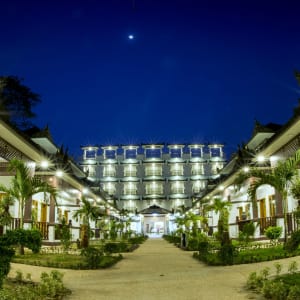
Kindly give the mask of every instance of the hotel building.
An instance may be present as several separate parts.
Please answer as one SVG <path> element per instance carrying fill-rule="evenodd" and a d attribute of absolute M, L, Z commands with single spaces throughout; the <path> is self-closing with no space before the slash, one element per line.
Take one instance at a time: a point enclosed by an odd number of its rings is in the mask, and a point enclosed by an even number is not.
<path fill-rule="evenodd" d="M 161 233 L 172 231 L 173 222 L 169 219 L 178 211 L 186 210 L 192 207 L 198 195 L 206 189 L 209 181 L 217 178 L 219 171 L 223 168 L 225 161 L 222 144 L 143 144 L 139 145 L 103 146 L 82 146 L 83 158 L 80 163 L 87 174 L 89 180 L 94 182 L 95 187 L 99 187 L 107 193 L 106 199 L 117 206 L 121 210 L 129 212 L 135 216 L 137 222 L 134 230 L 138 232 L 150 233 L 154 231 Z"/>

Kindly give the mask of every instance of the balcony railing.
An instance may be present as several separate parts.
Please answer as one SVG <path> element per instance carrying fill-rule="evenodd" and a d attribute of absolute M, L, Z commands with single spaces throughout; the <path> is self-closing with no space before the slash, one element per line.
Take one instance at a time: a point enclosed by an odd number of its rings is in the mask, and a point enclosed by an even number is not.
<path fill-rule="evenodd" d="M 48 240 L 49 238 L 48 234 L 49 230 L 49 224 L 46 222 L 36 222 L 33 224 L 33 228 L 37 229 L 41 232 L 42 236 L 43 241 L 44 240 Z"/>

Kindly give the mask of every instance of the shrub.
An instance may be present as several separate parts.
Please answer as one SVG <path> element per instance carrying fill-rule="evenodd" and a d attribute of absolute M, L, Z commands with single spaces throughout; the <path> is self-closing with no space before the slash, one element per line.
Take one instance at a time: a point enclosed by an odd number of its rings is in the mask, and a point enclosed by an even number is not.
<path fill-rule="evenodd" d="M 288 252 L 292 252 L 298 249 L 300 242 L 300 230 L 297 230 L 291 234 L 291 237 L 287 242 L 285 246 L 285 248 Z"/>
<path fill-rule="evenodd" d="M 300 299 L 300 287 L 295 285 L 293 286 L 291 286 L 289 291 L 288 296 L 286 299 L 289 300 L 295 300 Z"/>
<path fill-rule="evenodd" d="M 248 244 L 250 241 L 252 236 L 254 235 L 255 231 L 255 224 L 253 222 L 249 222 L 244 225 L 242 230 L 243 231 L 239 232 L 239 241 Z"/>
<path fill-rule="evenodd" d="M 55 298 L 64 293 L 65 287 L 64 287 L 62 279 L 63 279 L 63 274 L 55 270 L 51 271 L 50 275 L 47 273 L 43 272 L 41 275 L 41 281 L 39 285 L 38 286 L 38 290 L 39 294 L 51 298 Z"/>
<path fill-rule="evenodd" d="M 129 248 L 128 249 L 128 244 L 124 242 L 110 242 L 105 244 L 103 249 L 105 253 L 110 253 L 108 254 L 114 253 L 127 252 Z"/>
<path fill-rule="evenodd" d="M 289 265 L 288 268 L 288 272 L 293 274 L 294 272 L 295 274 L 298 269 L 298 265 L 296 261 L 292 261 Z"/>
<path fill-rule="evenodd" d="M 62 299 L 64 295 L 70 294 L 70 290 L 66 289 L 63 284 L 63 274 L 57 271 L 52 271 L 50 274 L 44 273 L 41 274 L 41 282 L 38 284 L 28 281 L 23 280 L 23 274 L 19 271 L 15 280 L 11 280 L 15 283 L 14 288 L 7 288 L 0 290 L 0 300 L 21 300 L 26 299 L 26 300 L 49 299 Z"/>
<path fill-rule="evenodd" d="M 29 248 L 34 253 L 39 253 L 40 250 L 42 245 L 42 236 L 39 230 L 34 229 L 30 230 L 20 229 L 16 229 L 18 230 L 9 231 L 1 238 L 2 240 L 5 244 L 15 246 L 20 245 L 20 246 Z"/>
<path fill-rule="evenodd" d="M 198 250 L 198 247 L 199 243 L 198 239 L 193 237 L 193 238 L 188 239 L 187 251 L 188 250 Z"/>
<path fill-rule="evenodd" d="M 219 252 L 219 256 L 222 262 L 226 265 L 232 265 L 234 260 L 234 258 L 237 254 L 235 247 L 230 243 L 225 243 L 225 244 L 221 246 L 221 248 Z"/>
<path fill-rule="evenodd" d="M 63 248 L 66 252 L 70 247 L 72 243 L 72 237 L 70 227 L 65 218 L 63 218 L 61 224 L 57 225 L 56 226 L 55 231 L 56 229 L 56 234 L 60 237 L 61 243 L 63 247 Z M 80 243 L 79 246 L 80 248 Z"/>
<path fill-rule="evenodd" d="M 89 267 L 91 269 L 95 269 L 99 268 L 101 260 L 101 259 L 103 256 L 103 251 L 100 249 L 92 247 L 86 247 L 88 248 L 84 248 L 81 252 L 81 255 L 85 258 L 85 262 L 88 268 Z"/>
<path fill-rule="evenodd" d="M 261 275 L 257 275 L 257 273 L 256 272 L 252 272 L 248 277 L 246 284 L 247 288 L 252 290 L 256 290 L 258 288 L 263 286 L 263 277 Z"/>
<path fill-rule="evenodd" d="M 132 237 L 128 239 L 128 242 L 132 244 L 140 244 L 144 242 L 147 238 L 147 236 L 142 235 L 140 236 Z"/>
<path fill-rule="evenodd" d="M 282 233 L 282 227 L 276 226 L 270 226 L 265 230 L 264 234 L 265 232 L 265 234 L 271 241 L 278 240 Z"/>
<path fill-rule="evenodd" d="M 33 230 L 26 230 L 27 239 L 27 243 L 23 246 L 27 247 L 32 250 L 33 253 L 39 253 L 40 250 L 42 245 L 42 235 L 40 231 L 35 229 L 31 229 Z"/>
<path fill-rule="evenodd" d="M 8 247 L 0 246 L 0 254 L 1 252 L 0 259 L 0 289 L 1 289 L 3 282 L 4 278 L 6 277 L 9 272 L 10 268 L 10 262 L 15 252 L 14 251 L 14 250 Z"/>
<path fill-rule="evenodd" d="M 274 299 L 283 300 L 287 299 L 287 297 L 289 292 L 287 286 L 281 281 L 270 281 L 266 280 L 263 285 L 262 290 L 263 295 L 267 298 Z"/>

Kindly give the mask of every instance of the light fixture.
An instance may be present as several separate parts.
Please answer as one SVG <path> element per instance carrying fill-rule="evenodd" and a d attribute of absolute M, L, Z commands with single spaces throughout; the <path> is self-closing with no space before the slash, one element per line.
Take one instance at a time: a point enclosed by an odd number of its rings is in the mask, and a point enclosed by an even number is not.
<path fill-rule="evenodd" d="M 56 173 L 57 178 L 58 177 L 62 177 L 63 175 L 63 171 L 61 170 L 57 170 Z"/>
<path fill-rule="evenodd" d="M 257 158 L 257 161 L 261 163 L 265 161 L 265 157 L 263 155 L 259 155 Z"/>
<path fill-rule="evenodd" d="M 249 166 L 248 168 L 247 166 L 243 168 L 243 170 L 245 173 L 249 172 Z"/>
<path fill-rule="evenodd" d="M 43 169 L 47 169 L 49 165 L 49 162 L 45 160 L 43 161 L 41 161 L 41 166 Z"/>

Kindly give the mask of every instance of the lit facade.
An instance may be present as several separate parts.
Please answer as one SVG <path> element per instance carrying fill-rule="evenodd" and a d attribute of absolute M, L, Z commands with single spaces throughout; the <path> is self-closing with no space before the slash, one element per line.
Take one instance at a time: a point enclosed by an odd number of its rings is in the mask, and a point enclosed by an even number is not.
<path fill-rule="evenodd" d="M 103 146 L 85 146 L 81 147 L 83 151 L 83 159 L 80 163 L 84 171 L 88 173 L 89 179 L 99 186 L 108 194 L 110 201 L 115 203 L 120 210 L 124 209 L 136 215 L 140 214 L 145 216 L 145 210 L 150 207 L 157 207 L 164 210 L 166 216 L 168 212 L 173 213 L 184 208 L 192 207 L 195 197 L 206 189 L 209 180 L 217 178 L 219 171 L 223 168 L 225 161 L 223 149 L 223 145 L 219 144 L 211 144 L 207 145 L 201 144 L 143 144 L 141 145 Z M 145 231 L 148 231 L 145 224 Z M 164 232 L 167 230 L 164 225 Z M 138 226 L 143 228 L 143 224 Z"/>

